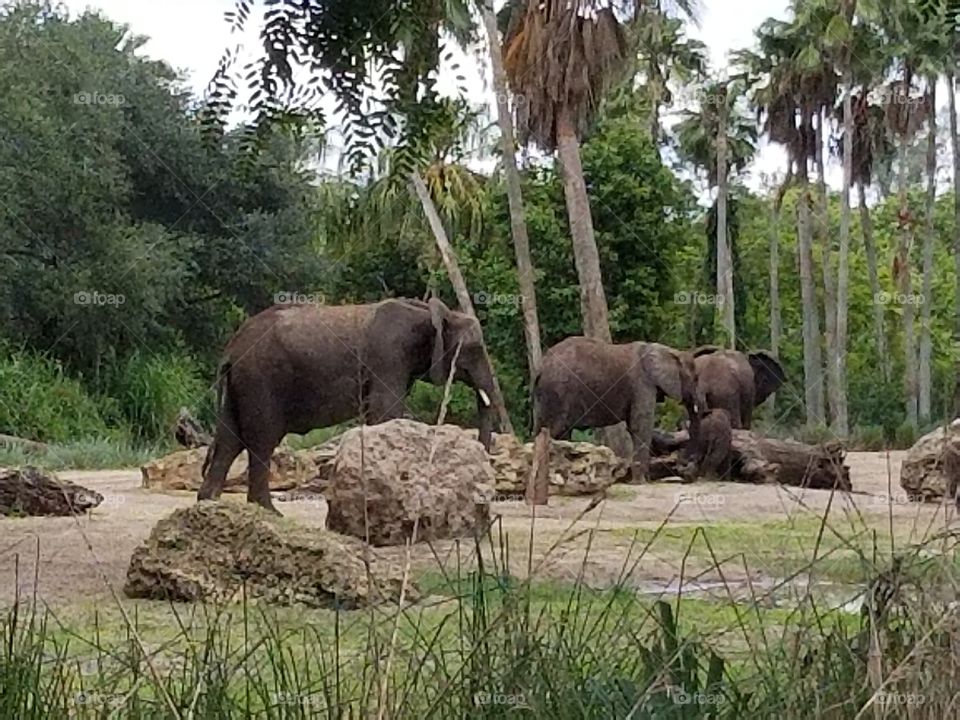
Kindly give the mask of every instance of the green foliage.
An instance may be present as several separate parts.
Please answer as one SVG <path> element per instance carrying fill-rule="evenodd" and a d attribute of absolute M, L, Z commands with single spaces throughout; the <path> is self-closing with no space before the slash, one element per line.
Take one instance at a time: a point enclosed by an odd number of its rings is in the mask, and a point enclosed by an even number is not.
<path fill-rule="evenodd" d="M 90 395 L 81 383 L 65 375 L 62 365 L 53 358 L 22 350 L 13 350 L 0 343 L 0 432 L 33 440 L 59 442 L 81 437 L 105 437 L 110 432 L 100 410 L 103 401 Z"/>
<path fill-rule="evenodd" d="M 136 439 L 146 441 L 170 438 L 179 409 L 185 407 L 197 415 L 207 427 L 212 427 L 212 392 L 204 381 L 199 366 L 187 356 L 173 354 L 145 354 L 136 351 L 106 378 L 109 396 L 116 401 L 123 419 L 134 432 Z"/>

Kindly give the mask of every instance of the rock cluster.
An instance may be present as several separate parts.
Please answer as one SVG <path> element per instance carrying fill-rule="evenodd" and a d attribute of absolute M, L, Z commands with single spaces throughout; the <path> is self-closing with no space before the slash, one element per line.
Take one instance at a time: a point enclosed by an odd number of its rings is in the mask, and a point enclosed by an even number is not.
<path fill-rule="evenodd" d="M 103 501 L 103 497 L 98 493 L 69 481 L 59 479 L 56 475 L 33 467 L 13 468 L 0 468 L 0 515 L 49 516 L 67 516 L 85 512 L 97 506 Z"/>

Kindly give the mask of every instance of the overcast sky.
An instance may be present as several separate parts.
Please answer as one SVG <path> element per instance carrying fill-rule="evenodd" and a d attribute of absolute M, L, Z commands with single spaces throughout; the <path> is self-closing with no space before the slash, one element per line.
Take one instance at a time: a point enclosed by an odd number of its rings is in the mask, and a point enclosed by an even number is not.
<path fill-rule="evenodd" d="M 241 43 L 254 53 L 257 48 L 257 28 L 253 26 L 243 39 L 232 36 L 223 13 L 233 8 L 234 0 L 64 0 L 72 15 L 89 8 L 97 9 L 111 19 L 128 25 L 133 33 L 148 36 L 150 40 L 143 49 L 144 54 L 164 60 L 183 72 L 196 92 L 202 93 L 213 74 L 225 48 Z M 700 27 L 689 26 L 689 34 L 705 43 L 709 49 L 712 68 L 716 71 L 724 67 L 729 51 L 752 45 L 754 29 L 767 17 L 786 17 L 787 0 L 703 0 Z M 778 147 L 764 147 L 750 171 L 749 186 L 758 187 L 762 172 L 782 172 L 785 156 Z M 483 97 L 489 84 L 482 79 L 487 70 L 478 63 L 469 60 L 463 64 L 469 85 L 477 91 L 471 93 L 471 100 Z M 455 87 L 450 76 L 449 89 Z M 491 94 L 489 104 L 494 104 Z"/>

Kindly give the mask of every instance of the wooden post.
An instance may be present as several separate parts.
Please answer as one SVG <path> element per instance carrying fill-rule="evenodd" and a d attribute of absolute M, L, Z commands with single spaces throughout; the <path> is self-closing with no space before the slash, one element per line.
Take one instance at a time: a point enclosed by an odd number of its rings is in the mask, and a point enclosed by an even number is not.
<path fill-rule="evenodd" d="M 538 434 L 534 440 L 534 446 L 531 472 L 528 480 L 525 497 L 527 503 L 533 505 L 548 505 L 549 487 L 549 463 L 550 435 L 548 430 L 544 428 Z"/>

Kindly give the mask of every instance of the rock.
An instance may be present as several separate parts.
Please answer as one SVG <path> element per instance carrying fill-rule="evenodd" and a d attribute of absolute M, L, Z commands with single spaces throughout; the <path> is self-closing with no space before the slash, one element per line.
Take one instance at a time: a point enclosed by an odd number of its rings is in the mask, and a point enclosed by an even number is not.
<path fill-rule="evenodd" d="M 142 487 L 152 489 L 197 491 L 202 483 L 202 467 L 207 451 L 206 446 L 175 452 L 147 463 L 141 467 Z M 282 445 L 275 450 L 271 464 L 270 485 L 271 490 L 291 490 L 305 484 L 316 476 L 315 465 L 308 451 L 294 451 Z M 245 451 L 237 458 L 228 474 L 224 488 L 226 492 L 246 492 L 247 457 Z"/>
<path fill-rule="evenodd" d="M 332 530 L 365 539 L 374 545 L 399 545 L 412 538 L 416 526 L 416 541 L 458 537 L 485 529 L 489 521 L 489 505 L 494 493 L 494 473 L 483 446 L 460 428 L 452 425 L 431 426 L 411 420 L 397 419 L 383 423 L 349 430 L 342 437 L 332 471 L 333 479 L 324 491 L 328 504 L 327 526 Z"/>
<path fill-rule="evenodd" d="M 99 505 L 104 500 L 100 494 L 69 481 L 59 479 L 55 475 L 33 467 L 24 467 L 18 469 L 0 468 L 0 515 L 47 516 L 67 516 L 85 512 Z"/>
<path fill-rule="evenodd" d="M 124 593 L 129 597 L 162 600 L 232 602 L 244 597 L 280 604 L 300 603 L 313 607 L 355 608 L 378 602 L 399 601 L 404 568 L 378 560 L 364 543 L 315 528 L 299 527 L 252 504 L 226 501 L 201 503 L 176 511 L 157 523 L 146 542 L 135 550 L 128 569 Z M 409 583 L 403 596 L 412 601 L 419 597 L 418 589 Z"/>
<path fill-rule="evenodd" d="M 553 495 L 574 496 L 596 494 L 616 482 L 627 480 L 630 475 L 630 464 L 608 447 L 589 443 L 551 440 L 549 466 L 549 493 Z M 490 459 L 495 475 L 497 496 L 523 496 L 533 460 L 534 443 L 521 444 L 514 436 L 497 434 L 494 438 Z"/>
<path fill-rule="evenodd" d="M 927 501 L 939 501 L 943 499 L 955 499 L 960 481 L 960 419 L 955 419 L 946 427 L 941 426 L 923 436 L 911 447 L 902 463 L 900 481 L 901 486 L 911 498 Z"/>

